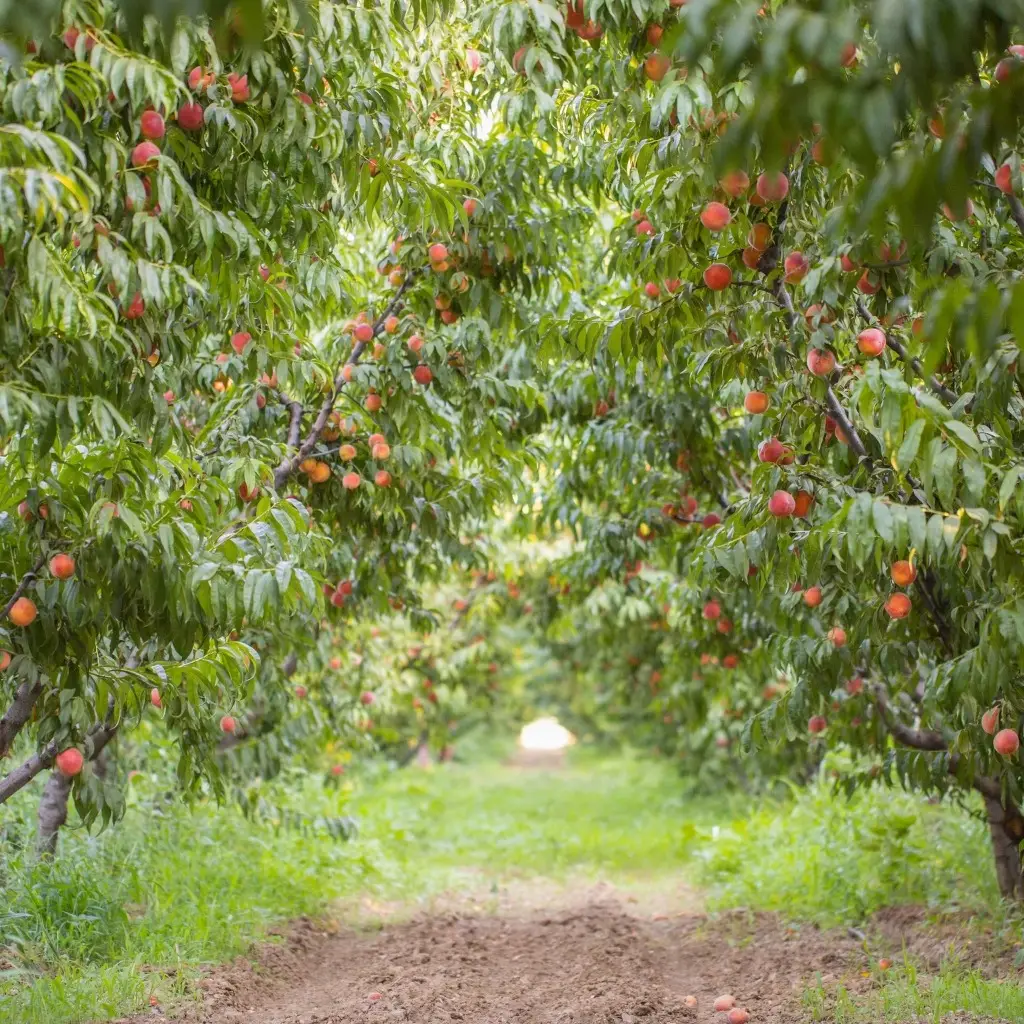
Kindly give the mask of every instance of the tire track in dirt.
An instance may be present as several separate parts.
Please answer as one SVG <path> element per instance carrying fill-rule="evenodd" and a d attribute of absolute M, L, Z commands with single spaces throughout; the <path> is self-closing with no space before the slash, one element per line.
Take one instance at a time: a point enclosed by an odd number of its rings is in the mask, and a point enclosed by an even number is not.
<path fill-rule="evenodd" d="M 817 972 L 827 978 L 855 978 L 864 961 L 856 942 L 842 934 L 787 928 L 771 915 L 729 914 L 713 919 L 695 913 L 639 915 L 606 890 L 578 893 L 546 909 L 515 910 L 495 915 L 461 911 L 424 915 L 371 932 L 348 927 L 329 935 L 307 920 L 296 923 L 284 944 L 263 947 L 255 964 L 242 960 L 213 972 L 202 983 L 203 1005 L 173 1019 L 181 1024 L 341 1024 L 376 1022 L 507 1024 L 725 1024 L 725 1015 L 712 1011 L 714 997 L 729 991 L 750 1013 L 751 1024 L 799 1024 L 809 1018 L 799 1005 L 803 984 Z M 697 996 L 697 1008 L 685 1005 L 685 995 Z M 153 1021 L 151 1014 L 129 1022 Z"/>

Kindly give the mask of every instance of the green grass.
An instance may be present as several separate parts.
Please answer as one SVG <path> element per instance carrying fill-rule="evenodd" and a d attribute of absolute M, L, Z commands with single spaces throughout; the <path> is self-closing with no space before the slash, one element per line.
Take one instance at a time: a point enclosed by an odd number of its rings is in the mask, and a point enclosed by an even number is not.
<path fill-rule="evenodd" d="M 249 823 L 234 808 L 202 805 L 190 812 L 161 800 L 153 780 L 135 788 L 128 816 L 118 827 L 97 837 L 68 831 L 54 864 L 38 864 L 18 847 L 30 842 L 31 794 L 4 809 L 0 822 L 0 1019 L 7 1024 L 72 1024 L 126 1014 L 143 1007 L 152 992 L 164 1003 L 187 996 L 198 967 L 242 954 L 274 922 L 368 899 L 413 907 L 447 890 L 483 891 L 518 879 L 582 877 L 615 881 L 704 884 L 710 906 L 773 909 L 827 923 L 848 923 L 892 902 L 921 902 L 936 908 L 996 906 L 983 826 L 960 812 L 899 794 L 868 794 L 848 804 L 817 785 L 784 802 L 752 806 L 747 796 L 696 797 L 668 765 L 626 757 L 600 758 L 577 751 L 566 770 L 553 774 L 502 768 L 495 760 L 365 777 L 351 794 L 322 788 L 319 778 L 294 778 L 281 799 L 308 815 L 355 814 L 362 830 L 354 842 Z M 934 982 L 893 971 L 880 992 L 885 1014 L 915 998 L 930 1008 L 965 999 L 971 1006 L 996 1006 L 1004 990 L 953 966 Z M 842 997 L 832 992 L 829 1006 L 841 1006 Z"/>
<path fill-rule="evenodd" d="M 853 997 L 843 984 L 828 989 L 820 983 L 805 993 L 803 1001 L 811 1020 L 840 1024 L 873 1024 L 880 1021 L 931 1021 L 937 1024 L 948 1014 L 964 1012 L 983 1018 L 1013 1021 L 1024 1021 L 1024 987 L 1012 980 L 993 980 L 951 958 L 943 963 L 938 974 L 933 976 L 922 975 L 910 960 L 895 966 L 878 979 L 880 987 L 866 996 Z"/>
<path fill-rule="evenodd" d="M 702 865 L 701 878 L 710 888 L 710 905 L 779 911 L 826 925 L 853 924 L 894 903 L 921 905 L 935 911 L 974 910 L 991 913 L 997 911 L 998 897 L 985 823 L 962 811 L 943 805 L 928 805 L 919 796 L 878 788 L 856 794 L 851 800 L 833 795 L 830 787 L 821 783 L 801 791 L 788 803 L 769 803 L 724 828 L 716 841 L 704 843 L 696 854 Z"/>

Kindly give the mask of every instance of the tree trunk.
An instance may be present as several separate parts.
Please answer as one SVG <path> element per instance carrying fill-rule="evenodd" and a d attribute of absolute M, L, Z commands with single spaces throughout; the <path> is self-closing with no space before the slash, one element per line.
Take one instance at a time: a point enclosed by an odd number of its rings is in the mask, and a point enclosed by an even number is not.
<path fill-rule="evenodd" d="M 72 779 L 58 770 L 53 770 L 45 786 L 38 808 L 37 854 L 42 858 L 52 858 L 56 851 L 59 830 L 66 821 L 68 812 L 68 800 L 72 785 Z"/>
<path fill-rule="evenodd" d="M 1003 898 L 1016 901 L 1024 901 L 1024 873 L 1022 869 L 1020 843 L 1024 836 L 1024 819 L 1016 808 L 1005 809 L 1000 801 L 990 796 L 984 796 L 999 888 Z"/>

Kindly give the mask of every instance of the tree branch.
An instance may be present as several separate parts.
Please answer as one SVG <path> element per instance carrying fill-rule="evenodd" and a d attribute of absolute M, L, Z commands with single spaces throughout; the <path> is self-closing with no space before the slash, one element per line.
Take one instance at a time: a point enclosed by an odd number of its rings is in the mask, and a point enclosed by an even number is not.
<path fill-rule="evenodd" d="M 42 692 L 42 684 L 38 682 L 33 683 L 27 680 L 19 686 L 12 703 L 0 720 L 0 758 L 6 757 L 17 735 L 30 718 L 35 704 Z"/>
<path fill-rule="evenodd" d="M 304 459 L 308 457 L 316 445 L 337 399 L 345 385 L 344 368 L 358 363 L 367 346 L 365 342 L 358 342 L 336 376 L 331 390 L 323 401 L 309 432 L 294 456 L 284 458 L 274 472 L 274 488 L 280 490 Z M 414 270 L 409 273 L 394 296 L 373 324 L 373 337 L 377 337 L 384 328 L 384 321 L 399 308 L 404 295 L 420 271 Z M 295 409 L 292 405 L 292 417 L 288 433 L 289 447 L 293 447 L 299 435 Z M 300 404 L 298 418 L 301 423 L 302 408 Z"/>
<path fill-rule="evenodd" d="M 869 458 L 867 450 L 850 419 L 841 405 L 833 389 L 829 383 L 826 393 L 826 402 L 831 416 L 837 423 L 852 450 L 861 459 Z M 787 322 L 791 332 L 795 331 L 799 320 L 792 301 L 783 281 L 780 277 L 774 287 L 774 294 L 783 307 Z"/>
<path fill-rule="evenodd" d="M 35 579 L 45 563 L 45 556 L 41 556 L 35 565 L 21 580 L 10 598 L 0 614 L 0 620 L 6 618 L 14 604 L 23 594 L 28 585 Z"/>
<path fill-rule="evenodd" d="M 905 725 L 895 716 L 883 688 L 875 683 L 871 688 L 880 716 L 893 736 L 903 745 L 919 750 L 941 752 L 948 752 L 949 748 L 946 739 L 938 732 L 918 729 Z"/>
<path fill-rule="evenodd" d="M 856 298 L 856 305 L 859 313 L 864 320 L 872 326 L 882 330 L 885 336 L 887 345 L 903 362 L 908 363 L 938 396 L 950 404 L 954 404 L 959 400 L 959 396 L 953 391 L 947 387 L 934 375 L 926 376 L 923 366 L 918 358 L 910 357 L 903 343 L 883 329 L 876 317 L 871 314 L 862 299 Z"/>
<path fill-rule="evenodd" d="M 57 742 L 53 741 L 41 751 L 34 754 L 20 766 L 0 781 L 0 804 L 4 803 L 28 784 L 41 772 L 52 765 L 59 750 Z"/>

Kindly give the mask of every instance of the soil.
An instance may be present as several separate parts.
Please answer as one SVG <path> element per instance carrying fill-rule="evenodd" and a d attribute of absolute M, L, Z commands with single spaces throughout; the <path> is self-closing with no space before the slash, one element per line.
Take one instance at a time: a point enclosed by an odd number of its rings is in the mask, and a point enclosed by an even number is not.
<path fill-rule="evenodd" d="M 751 1024 L 803 1024 L 810 1016 L 799 1000 L 806 983 L 819 977 L 826 986 L 841 980 L 852 992 L 871 984 L 863 975 L 869 957 L 858 938 L 845 932 L 788 926 L 772 915 L 737 912 L 711 917 L 695 911 L 685 890 L 670 893 L 652 891 L 631 896 L 607 884 L 557 889 L 534 886 L 483 897 L 456 897 L 406 921 L 386 907 L 375 906 L 377 929 L 304 920 L 294 924 L 282 942 L 256 950 L 255 961 L 242 960 L 214 971 L 202 980 L 202 1004 L 171 1019 L 186 1024 L 341 1024 L 376 1022 L 513 1024 L 725 1024 L 725 1014 L 713 1011 L 715 997 L 727 993 L 750 1012 Z M 130 1022 L 154 1021 L 153 1012 Z M 686 996 L 696 996 L 697 1007 L 688 1006 Z"/>

